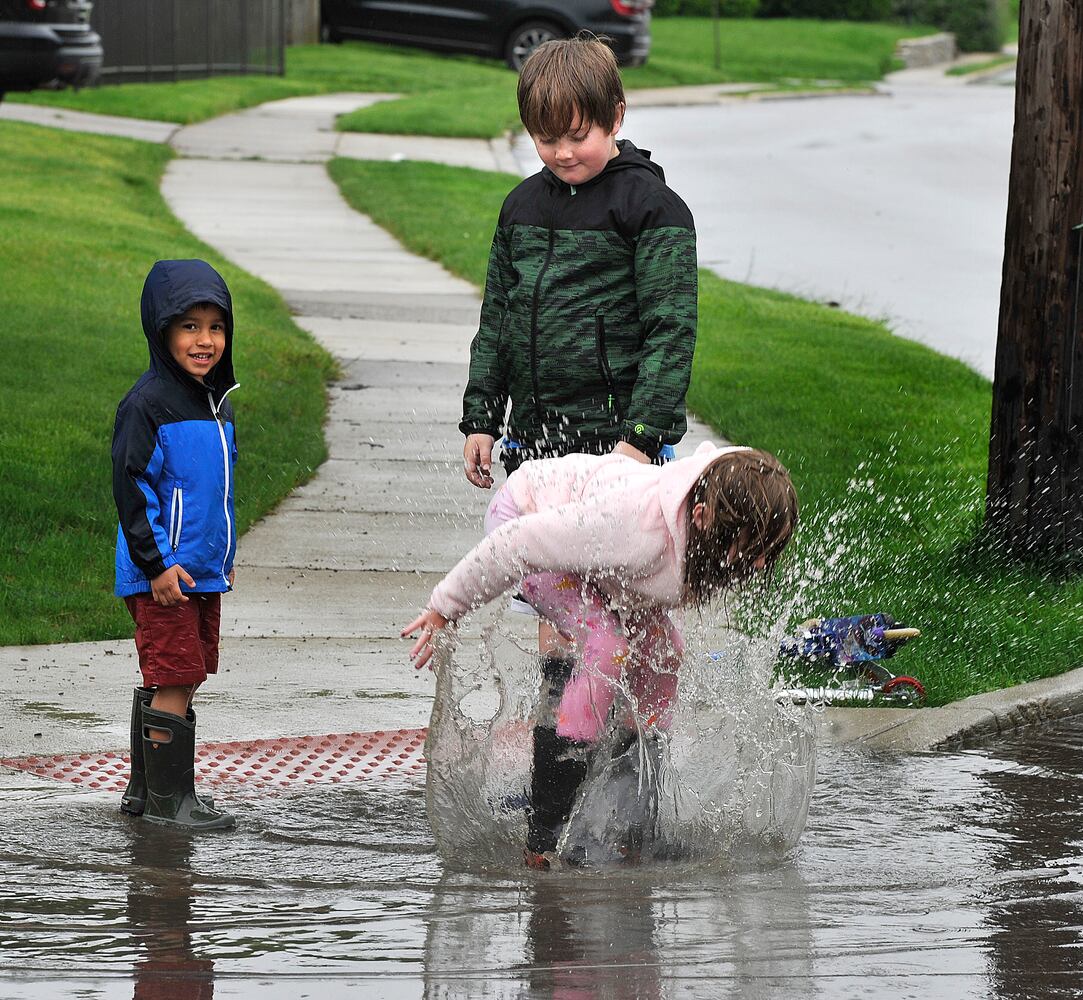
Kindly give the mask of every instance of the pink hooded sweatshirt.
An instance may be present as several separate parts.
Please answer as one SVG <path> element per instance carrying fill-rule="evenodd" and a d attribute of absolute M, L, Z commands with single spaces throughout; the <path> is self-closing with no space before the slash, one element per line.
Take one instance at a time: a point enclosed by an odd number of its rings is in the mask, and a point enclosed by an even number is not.
<path fill-rule="evenodd" d="M 518 585 L 524 576 L 545 571 L 572 573 L 588 580 L 623 609 L 674 608 L 681 603 L 688 522 L 686 498 L 705 469 L 724 453 L 749 449 L 702 443 L 692 456 L 660 466 L 646 465 L 624 455 L 574 455 L 525 463 L 504 483 L 522 516 L 500 526 L 468 553 L 433 590 L 428 606 L 451 621 Z"/>

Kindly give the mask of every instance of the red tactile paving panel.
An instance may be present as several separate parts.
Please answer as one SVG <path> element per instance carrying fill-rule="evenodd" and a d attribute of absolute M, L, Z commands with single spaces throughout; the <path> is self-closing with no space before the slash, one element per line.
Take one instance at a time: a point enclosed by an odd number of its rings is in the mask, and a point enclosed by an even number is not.
<path fill-rule="evenodd" d="M 196 778 L 202 785 L 232 783 L 279 786 L 358 781 L 373 777 L 417 773 L 424 769 L 422 750 L 427 729 L 412 729 L 361 733 L 335 734 L 199 744 L 196 754 Z M 129 758 L 126 752 L 108 751 L 76 755 L 32 756 L 21 758 L 0 758 L 0 764 L 30 773 L 106 791 L 123 791 L 127 784 Z"/>

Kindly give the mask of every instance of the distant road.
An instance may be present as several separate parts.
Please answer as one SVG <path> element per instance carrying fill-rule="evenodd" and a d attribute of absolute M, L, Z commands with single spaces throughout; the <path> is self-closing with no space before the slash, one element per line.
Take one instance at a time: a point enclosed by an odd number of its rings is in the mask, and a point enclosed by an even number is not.
<path fill-rule="evenodd" d="M 933 75 L 904 73 L 890 79 L 891 96 L 802 99 L 677 108 L 632 109 L 622 134 L 654 152 L 672 185 L 690 205 L 696 219 L 701 264 L 730 279 L 789 291 L 810 299 L 837 302 L 845 309 L 886 321 L 893 331 L 963 360 L 990 377 L 993 373 L 1013 114 L 1011 86 L 926 83 Z M 521 155 L 527 173 L 538 163 Z"/>

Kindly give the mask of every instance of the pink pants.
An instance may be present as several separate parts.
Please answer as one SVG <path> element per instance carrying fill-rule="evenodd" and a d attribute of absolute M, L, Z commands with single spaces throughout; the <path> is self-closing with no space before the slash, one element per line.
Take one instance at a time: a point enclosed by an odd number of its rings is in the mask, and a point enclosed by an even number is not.
<path fill-rule="evenodd" d="M 665 728 L 669 721 L 668 709 L 677 689 L 677 674 L 685 648 L 681 634 L 665 610 L 652 609 L 618 615 L 598 589 L 573 574 L 546 572 L 526 576 L 521 585 L 521 594 L 539 614 L 575 645 L 577 664 L 558 706 L 556 728 L 558 735 L 580 742 L 597 742 L 604 735 L 620 684 L 630 693 L 641 724 Z M 486 533 L 521 514 L 503 487 L 495 496 L 485 517 Z"/>

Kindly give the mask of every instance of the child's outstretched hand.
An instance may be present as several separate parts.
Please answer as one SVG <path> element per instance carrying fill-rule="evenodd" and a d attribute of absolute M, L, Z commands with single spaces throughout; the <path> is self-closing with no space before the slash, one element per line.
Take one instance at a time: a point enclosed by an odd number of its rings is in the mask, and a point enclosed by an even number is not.
<path fill-rule="evenodd" d="M 188 597 L 184 594 L 179 582 L 179 578 L 192 589 L 196 586 L 195 581 L 184 569 L 180 564 L 175 564 L 151 581 L 151 590 L 153 599 L 160 605 L 168 607 L 188 601 Z"/>
<path fill-rule="evenodd" d="M 448 625 L 448 619 L 432 609 L 425 609 L 420 616 L 404 628 L 400 633 L 400 637 L 412 636 L 414 632 L 420 630 L 420 636 L 410 651 L 410 655 L 414 662 L 415 669 L 420 669 L 428 663 L 434 652 L 432 641 L 433 636 Z"/>

